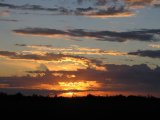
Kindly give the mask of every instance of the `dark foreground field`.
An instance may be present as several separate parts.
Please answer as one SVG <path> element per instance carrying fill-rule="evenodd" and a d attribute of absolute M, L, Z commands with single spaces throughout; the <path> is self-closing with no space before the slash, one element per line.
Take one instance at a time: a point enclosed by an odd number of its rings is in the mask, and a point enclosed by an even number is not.
<path fill-rule="evenodd" d="M 149 97 L 129 96 L 127 97 L 119 95 L 120 96 L 104 97 L 97 97 L 90 95 L 86 97 L 65 98 L 61 97 L 53 97 L 55 98 L 36 96 L 37 95 L 31 96 L 24 96 L 20 94 L 12 95 L 8 95 L 0 93 L 0 113 L 2 117 L 2 115 L 9 116 L 21 116 L 25 117 L 32 116 L 37 116 L 37 118 L 43 116 L 54 118 L 84 118 L 106 118 L 113 117 L 126 116 L 130 116 L 130 118 L 137 116 L 145 116 L 143 117 L 150 116 L 154 117 L 159 114 L 160 116 L 160 100 L 159 98 Z"/>

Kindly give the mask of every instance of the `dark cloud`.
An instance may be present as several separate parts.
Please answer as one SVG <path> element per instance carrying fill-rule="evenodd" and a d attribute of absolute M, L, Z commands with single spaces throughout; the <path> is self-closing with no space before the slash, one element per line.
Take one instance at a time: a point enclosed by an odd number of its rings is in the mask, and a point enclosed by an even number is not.
<path fill-rule="evenodd" d="M 97 14 L 101 15 L 105 15 L 105 14 L 109 15 L 113 15 L 118 13 L 122 13 L 129 12 L 124 6 L 118 7 L 112 6 L 114 7 L 110 7 L 106 10 L 102 10 L 97 12 Z"/>
<path fill-rule="evenodd" d="M 133 16 L 133 13 L 124 6 L 112 6 L 111 4 L 111 6 L 107 8 L 107 7 L 104 9 L 100 8 L 102 9 L 92 6 L 94 7 L 89 6 L 91 7 L 83 8 L 84 7 L 80 8 L 79 7 L 75 9 L 74 9 L 62 7 L 50 8 L 43 7 L 39 5 L 29 5 L 31 4 L 17 5 L 4 3 L 0 3 L 0 7 L 6 7 L 10 9 L 27 10 L 45 11 L 49 11 L 53 12 L 52 15 L 56 14 L 61 15 L 79 15 L 91 17 L 114 17 L 119 16 L 117 17 L 129 16 Z M 95 4 L 103 4 L 104 0 L 102 1 Z"/>
<path fill-rule="evenodd" d="M 31 71 L 27 73 L 32 74 L 37 74 L 36 78 L 31 76 L 30 75 L 18 77 L 14 76 L 8 77 L 0 77 L 0 83 L 3 84 L 9 84 L 11 88 L 12 87 L 18 88 L 19 87 L 25 88 L 26 87 L 31 88 L 28 86 L 34 86 L 38 84 L 46 84 L 55 85 L 59 82 L 65 81 L 70 82 L 74 82 L 82 80 L 87 81 L 94 80 L 101 84 L 102 86 L 96 90 L 101 91 L 113 91 L 120 92 L 118 91 L 131 92 L 140 92 L 138 93 L 144 92 L 149 93 L 160 92 L 159 84 L 160 84 L 159 76 L 160 72 L 160 67 L 155 68 L 157 69 L 152 69 L 150 68 L 146 65 L 145 64 L 129 66 L 127 65 L 120 65 L 108 64 L 103 66 L 107 67 L 107 71 L 102 71 L 90 69 L 80 69 L 77 71 L 48 71 L 50 70 L 43 71 L 37 70 L 39 71 Z M 67 78 L 66 76 L 68 75 L 73 75 L 77 76 L 73 78 Z M 54 73 L 60 73 L 63 75 L 61 76 L 54 76 Z"/>
<path fill-rule="evenodd" d="M 6 7 L 11 8 L 15 8 L 16 6 L 11 4 L 1 3 L 0 2 L 0 7 Z"/>
<path fill-rule="evenodd" d="M 108 4 L 106 5 L 111 4 L 114 5 L 112 4 L 116 5 L 117 4 L 118 6 L 118 3 L 125 4 L 125 6 L 143 6 L 152 5 L 154 3 L 158 2 L 158 0 L 77 0 L 77 3 L 81 4 L 87 2 L 89 2 L 97 6 L 101 5 L 99 6 L 106 6 L 104 5 Z"/>
<path fill-rule="evenodd" d="M 20 92 L 21 93 L 24 95 L 28 95 L 27 96 L 29 95 L 30 96 L 34 94 L 45 96 L 47 96 L 51 94 L 52 92 L 53 95 L 58 94 L 63 92 L 51 90 L 44 90 L 30 89 L 15 88 L 0 88 L 0 91 L 4 93 L 12 94 L 16 94 Z"/>
<path fill-rule="evenodd" d="M 79 12 L 79 14 L 83 12 L 88 12 L 94 10 L 94 8 L 90 7 L 86 7 L 88 8 L 76 8 L 76 14 L 78 14 Z"/>
<path fill-rule="evenodd" d="M 37 60 L 43 60 L 47 61 L 58 60 L 65 58 L 63 57 L 68 57 L 80 59 L 84 59 L 84 57 L 76 56 L 69 55 L 59 54 L 51 53 L 47 53 L 43 55 L 35 54 L 26 54 L 14 52 L 6 51 L 0 51 L 0 55 L 3 56 L 10 57 L 8 58 L 15 59 L 22 59 Z"/>
<path fill-rule="evenodd" d="M 107 84 L 124 84 L 128 85 L 135 84 L 142 84 L 140 83 L 146 84 L 150 84 L 146 82 L 151 82 L 152 84 L 152 80 L 157 80 L 155 81 L 160 82 L 158 79 L 159 78 L 158 71 L 159 67 L 156 68 L 158 69 L 153 70 L 148 67 L 148 66 L 144 64 L 140 65 L 135 65 L 131 66 L 125 65 L 119 65 L 109 64 L 105 65 L 108 71 L 100 71 L 89 69 L 83 70 L 79 70 L 76 75 L 80 77 L 86 77 L 87 75 L 87 79 L 93 79 L 95 78 L 100 82 Z M 148 75 L 145 74 L 148 73 Z M 72 73 L 73 75 L 73 72 Z"/>
<path fill-rule="evenodd" d="M 134 90 L 147 92 L 152 91 L 160 91 L 159 87 L 158 87 L 160 83 L 159 78 L 159 67 L 155 68 L 157 69 L 152 69 L 147 66 L 148 65 L 142 64 L 140 65 L 135 65 L 131 66 L 125 65 L 107 65 L 108 71 L 110 71 L 107 76 L 109 78 L 111 78 L 110 84 L 116 85 L 116 84 L 120 86 L 120 89 L 122 86 L 122 89 L 130 91 Z"/>
<path fill-rule="evenodd" d="M 0 3 L 0 7 L 6 7 L 11 9 L 15 9 L 26 10 L 39 10 L 52 11 L 56 11 L 59 9 L 55 8 L 45 8 L 39 5 L 32 5 L 28 4 L 22 5 L 17 5 L 4 3 Z"/>
<path fill-rule="evenodd" d="M 15 53 L 17 52 L 4 51 L 0 51 L 0 55 L 3 56 L 9 56 L 10 57 L 18 55 Z"/>
<path fill-rule="evenodd" d="M 131 55 L 135 55 L 145 57 L 158 58 L 160 58 L 160 50 L 139 50 L 135 52 L 130 52 L 127 54 Z"/>
<path fill-rule="evenodd" d="M 155 1 L 159 1 L 157 0 L 124 0 L 126 3 L 127 4 L 130 6 L 145 6 L 150 5 Z"/>
<path fill-rule="evenodd" d="M 116 7 L 118 6 L 111 6 L 105 9 L 96 9 L 90 8 L 90 7 L 85 10 L 87 11 L 84 11 L 84 10 L 79 13 L 79 14 L 84 15 L 90 17 L 94 17 L 98 18 L 98 17 L 102 18 L 115 17 L 129 17 L 134 15 L 135 14 L 124 6 Z M 79 12 L 78 10 L 77 13 Z"/>
<path fill-rule="evenodd" d="M 160 4 L 154 4 L 155 9 L 156 8 L 160 8 Z"/>
<path fill-rule="evenodd" d="M 156 0 L 156 3 L 155 0 L 117 0 L 76 0 L 80 7 L 82 3 L 87 2 L 92 3 L 91 5 L 85 8 L 85 7 L 70 8 L 68 7 L 61 7 L 57 5 L 54 5 L 57 7 L 49 8 L 39 5 L 34 5 L 28 4 L 20 5 L 10 4 L 2 2 L 0 3 L 0 7 L 6 7 L 10 9 L 26 10 L 43 11 L 50 11 L 53 13 L 51 14 L 50 15 L 77 15 L 91 17 L 101 18 L 116 17 L 130 17 L 134 15 L 135 15 L 135 10 L 134 12 L 133 8 L 137 9 L 141 7 L 149 6 L 153 6 L 155 7 L 159 6 L 159 4 Z M 99 7 L 99 6 L 103 6 L 104 7 Z M 49 15 L 50 14 L 47 14 L 45 15 Z M 41 15 L 43 15 L 42 13 Z"/>
<path fill-rule="evenodd" d="M 26 28 L 22 29 L 17 29 L 12 31 L 18 34 L 34 35 L 50 37 L 62 36 L 63 37 L 67 35 L 67 36 L 76 37 L 89 37 L 97 39 L 95 40 L 105 41 L 120 42 L 124 42 L 128 40 L 147 41 L 145 42 L 158 41 L 160 40 L 159 36 L 160 34 L 160 29 L 146 29 L 134 31 L 123 32 L 109 31 L 90 31 L 82 29 L 69 29 L 65 31 L 61 30 L 54 29 L 42 28 Z"/>
<path fill-rule="evenodd" d="M 107 1 L 109 0 L 77 0 L 77 3 L 80 5 L 86 2 L 87 2 L 94 3 L 92 4 L 99 6 L 100 5 L 104 5 L 109 2 Z M 114 1 L 115 1 L 116 0 L 114 0 Z"/>
<path fill-rule="evenodd" d="M 0 19 L 0 21 L 11 22 L 18 22 L 18 20 L 12 19 Z"/>
<path fill-rule="evenodd" d="M 156 90 L 160 91 L 159 85 L 160 83 L 159 76 L 160 72 L 160 68 L 158 67 L 155 69 L 154 70 L 150 68 L 146 65 L 145 64 L 129 66 L 127 65 L 120 65 L 108 64 L 107 66 L 106 64 L 107 71 L 101 71 L 90 69 L 81 70 L 75 71 L 59 71 L 59 72 L 64 74 L 64 76 L 69 74 L 73 74 L 76 75 L 76 78 L 69 79 L 65 78 L 62 78 L 69 81 L 77 81 L 82 79 L 87 80 L 95 80 L 100 83 L 102 83 L 102 88 L 99 89 L 104 90 L 109 91 L 107 90 L 114 91 L 123 91 L 121 90 L 128 91 L 156 91 Z"/>
<path fill-rule="evenodd" d="M 41 28 L 24 28 L 26 29 L 21 29 L 13 30 L 13 32 L 18 33 L 26 34 L 41 35 L 41 34 L 44 35 L 62 35 L 69 34 L 67 32 L 60 30 L 55 29 Z"/>
<path fill-rule="evenodd" d="M 20 46 L 20 47 L 28 47 L 29 45 L 26 44 L 18 44 L 19 43 L 15 44 L 15 46 Z M 34 45 L 34 46 L 36 46 L 36 47 L 49 47 L 50 48 L 50 47 L 53 47 L 52 45 Z M 32 45 L 33 46 L 33 45 Z"/>
<path fill-rule="evenodd" d="M 15 46 L 27 47 L 26 46 L 28 45 L 26 44 L 15 44 Z"/>
<path fill-rule="evenodd" d="M 95 4 L 98 5 L 105 5 L 107 2 L 107 0 L 97 0 Z"/>

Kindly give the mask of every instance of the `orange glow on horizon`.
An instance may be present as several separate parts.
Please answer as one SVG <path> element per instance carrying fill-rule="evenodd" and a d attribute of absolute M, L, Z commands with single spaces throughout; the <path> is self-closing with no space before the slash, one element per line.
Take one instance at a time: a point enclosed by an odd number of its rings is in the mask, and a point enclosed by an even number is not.
<path fill-rule="evenodd" d="M 65 82 L 59 82 L 56 84 L 42 84 L 34 85 L 29 88 L 33 89 L 44 90 L 48 90 L 63 91 L 70 91 L 75 90 L 80 91 L 95 90 L 96 90 L 101 87 L 100 83 L 97 83 L 97 81 L 87 81 L 73 82 L 69 82 L 63 81 Z"/>
<path fill-rule="evenodd" d="M 68 93 L 63 93 L 58 96 L 65 97 L 73 97 L 74 96 L 74 92 L 66 92 Z"/>
<path fill-rule="evenodd" d="M 62 87 L 63 90 L 88 90 L 92 88 L 92 89 L 95 88 L 99 88 L 100 87 L 100 83 L 99 85 L 96 81 L 87 81 L 85 82 L 60 82 L 58 83 L 60 87 Z"/>
<path fill-rule="evenodd" d="M 69 92 L 71 91 L 63 93 L 62 93 L 57 96 L 62 97 L 84 97 L 90 94 L 96 96 L 109 96 L 120 95 L 116 92 L 112 92 L 100 91 L 89 91 L 75 92 Z M 124 93 L 124 95 L 128 95 L 130 93 Z"/>

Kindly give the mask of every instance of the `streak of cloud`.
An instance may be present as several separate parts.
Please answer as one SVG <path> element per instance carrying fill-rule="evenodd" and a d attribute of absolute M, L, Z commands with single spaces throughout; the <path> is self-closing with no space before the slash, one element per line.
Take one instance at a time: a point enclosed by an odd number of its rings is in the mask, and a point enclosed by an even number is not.
<path fill-rule="evenodd" d="M 56 38 L 58 37 L 62 37 L 64 38 L 65 36 L 81 38 L 92 38 L 101 41 L 121 42 L 124 42 L 129 40 L 140 41 L 152 42 L 153 41 L 159 41 L 160 39 L 159 34 L 160 36 L 160 29 L 148 29 L 133 31 L 122 32 L 110 31 L 92 31 L 81 29 L 75 29 L 61 30 L 46 28 L 25 28 L 23 29 L 17 29 L 12 31 L 15 33 L 21 35 L 27 35 L 40 36 Z"/>

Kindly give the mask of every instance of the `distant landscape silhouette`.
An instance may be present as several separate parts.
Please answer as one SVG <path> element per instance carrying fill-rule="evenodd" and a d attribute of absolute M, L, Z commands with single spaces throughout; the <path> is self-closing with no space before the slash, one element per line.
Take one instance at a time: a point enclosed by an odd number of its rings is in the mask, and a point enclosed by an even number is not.
<path fill-rule="evenodd" d="M 79 117 L 85 116 L 87 118 L 99 118 L 106 117 L 106 118 L 115 116 L 116 115 L 126 116 L 129 115 L 133 116 L 133 117 L 138 115 L 145 116 L 149 115 L 151 116 L 158 115 L 160 112 L 160 98 L 156 98 L 151 96 L 146 97 L 140 96 L 125 96 L 121 95 L 113 96 L 108 96 L 102 97 L 94 96 L 90 94 L 85 97 L 73 97 L 69 98 L 54 96 L 56 97 L 47 97 L 36 95 L 29 96 L 25 96 L 20 93 L 18 93 L 14 95 L 8 95 L 4 93 L 0 93 L 0 111 L 1 115 L 5 114 L 10 115 L 23 115 L 27 116 L 32 115 L 39 117 L 41 115 L 48 117 L 48 116 L 56 118 L 68 118 L 76 116 Z"/>

